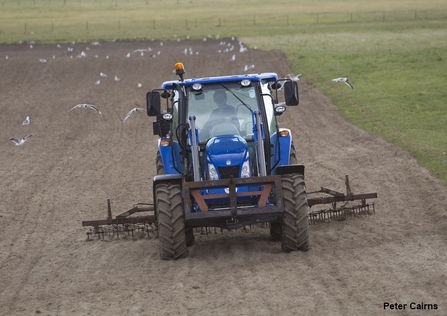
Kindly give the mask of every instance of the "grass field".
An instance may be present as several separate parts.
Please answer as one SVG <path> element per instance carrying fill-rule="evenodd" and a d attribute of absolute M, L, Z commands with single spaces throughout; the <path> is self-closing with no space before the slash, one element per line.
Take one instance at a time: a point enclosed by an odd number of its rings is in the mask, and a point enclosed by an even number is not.
<path fill-rule="evenodd" d="M 406 0 L 386 1 L 342 0 L 296 1 L 291 0 L 273 1 L 259 1 L 249 0 L 241 3 L 235 0 L 207 1 L 170 0 L 166 1 L 142 0 L 2 0 L 0 15 L 0 43 L 11 43 L 20 41 L 61 42 L 76 40 L 153 39 L 199 38 L 207 36 L 236 36 L 250 46 L 265 49 L 280 49 L 286 52 L 296 73 L 302 73 L 304 78 L 324 91 L 331 98 L 348 120 L 412 153 L 424 167 L 443 180 L 447 181 L 447 93 L 445 88 L 447 63 L 447 5 L 445 0 Z M 352 91 L 342 83 L 334 83 L 330 79 L 342 76 L 348 76 L 356 89 Z"/>

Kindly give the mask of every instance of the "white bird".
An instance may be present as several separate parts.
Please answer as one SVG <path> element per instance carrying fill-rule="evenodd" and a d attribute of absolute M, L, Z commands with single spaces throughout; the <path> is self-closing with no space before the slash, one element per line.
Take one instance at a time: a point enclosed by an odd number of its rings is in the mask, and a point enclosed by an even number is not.
<path fill-rule="evenodd" d="M 99 85 L 100 84 L 100 80 L 97 80 L 95 83 L 95 85 Z"/>
<path fill-rule="evenodd" d="M 115 75 L 114 80 L 118 82 L 119 80 L 120 82 L 120 78 L 119 77 Z"/>
<path fill-rule="evenodd" d="M 143 108 L 134 108 L 128 112 L 126 116 L 122 122 L 123 123 L 129 118 L 131 114 L 137 111 L 147 111 Z"/>
<path fill-rule="evenodd" d="M 133 53 L 137 53 L 138 52 L 139 53 L 146 52 L 150 51 L 147 49 L 137 49 L 131 52 Z"/>
<path fill-rule="evenodd" d="M 10 138 L 9 140 L 13 142 L 16 146 L 20 146 L 24 144 L 26 140 L 32 136 L 33 135 L 27 135 L 21 139 L 15 138 Z"/>
<path fill-rule="evenodd" d="M 294 81 L 299 81 L 301 74 L 296 75 L 292 74 L 289 74 L 286 76 L 290 77 L 288 78 Z"/>
<path fill-rule="evenodd" d="M 26 118 L 22 123 L 22 125 L 29 125 L 30 123 L 30 119 L 28 115 Z"/>
<path fill-rule="evenodd" d="M 138 83 L 137 87 L 140 88 L 142 87 L 142 84 L 140 83 Z"/>
<path fill-rule="evenodd" d="M 89 108 L 99 113 L 100 114 L 102 114 L 95 105 L 89 104 L 77 104 L 77 105 L 73 107 L 73 108 L 68 111 L 69 112 L 75 109 L 76 108 Z"/>
<path fill-rule="evenodd" d="M 250 65 L 245 65 L 244 68 L 243 72 L 244 71 L 245 72 L 249 70 L 254 68 L 255 66 L 253 63 L 252 65 L 248 66 Z"/>
<path fill-rule="evenodd" d="M 235 61 L 236 60 L 236 56 L 234 55 L 227 61 L 230 62 Z"/>
<path fill-rule="evenodd" d="M 100 76 L 103 77 L 107 77 L 107 75 L 105 73 L 101 72 L 100 71 Z"/>
<path fill-rule="evenodd" d="M 127 53 L 125 57 L 128 58 L 129 58 L 131 53 L 129 51 L 128 55 Z"/>
<path fill-rule="evenodd" d="M 338 78 L 332 79 L 332 81 L 337 82 L 343 82 L 352 89 L 354 89 L 353 84 L 352 86 L 351 82 L 349 82 L 348 78 L 345 78 L 342 77 Z"/>
<path fill-rule="evenodd" d="M 41 59 L 38 60 L 42 63 L 46 63 L 47 62 L 46 59 L 41 58 Z"/>

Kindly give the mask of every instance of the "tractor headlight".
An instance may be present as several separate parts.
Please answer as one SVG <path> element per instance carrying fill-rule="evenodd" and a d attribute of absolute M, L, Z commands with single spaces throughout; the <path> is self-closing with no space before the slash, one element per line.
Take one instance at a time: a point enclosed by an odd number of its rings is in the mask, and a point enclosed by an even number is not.
<path fill-rule="evenodd" d="M 249 177 L 251 176 L 249 160 L 248 159 L 243 163 L 241 171 L 241 178 Z"/>
<path fill-rule="evenodd" d="M 212 164 L 208 164 L 208 168 L 209 180 L 217 180 L 219 179 L 215 166 Z"/>

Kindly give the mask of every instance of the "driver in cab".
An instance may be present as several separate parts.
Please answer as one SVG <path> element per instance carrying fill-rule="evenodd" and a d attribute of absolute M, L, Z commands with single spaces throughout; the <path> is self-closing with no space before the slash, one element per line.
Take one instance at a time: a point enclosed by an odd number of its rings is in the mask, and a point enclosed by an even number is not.
<path fill-rule="evenodd" d="M 235 107 L 231 105 L 227 104 L 227 93 L 223 90 L 218 90 L 214 92 L 213 97 L 214 101 L 217 106 L 216 110 L 213 110 L 207 123 L 205 124 L 204 129 L 209 131 L 213 126 L 220 123 L 233 123 L 239 131 L 240 127 L 239 121 L 237 118 Z"/>

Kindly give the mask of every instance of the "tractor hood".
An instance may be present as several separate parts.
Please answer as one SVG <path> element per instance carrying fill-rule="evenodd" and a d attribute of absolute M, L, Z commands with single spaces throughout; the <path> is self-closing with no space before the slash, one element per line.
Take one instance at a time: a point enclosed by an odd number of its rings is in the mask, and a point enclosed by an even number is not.
<path fill-rule="evenodd" d="M 207 143 L 206 147 L 207 163 L 213 165 L 218 170 L 221 179 L 228 178 L 231 176 L 238 177 L 243 164 L 248 159 L 248 146 L 246 141 L 241 137 L 237 135 L 225 135 L 211 138 Z"/>

